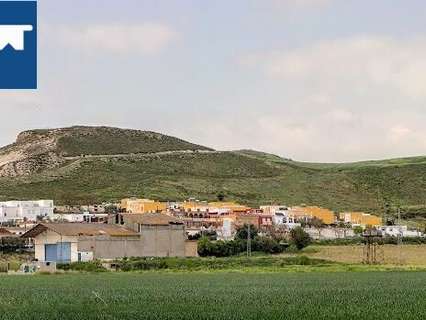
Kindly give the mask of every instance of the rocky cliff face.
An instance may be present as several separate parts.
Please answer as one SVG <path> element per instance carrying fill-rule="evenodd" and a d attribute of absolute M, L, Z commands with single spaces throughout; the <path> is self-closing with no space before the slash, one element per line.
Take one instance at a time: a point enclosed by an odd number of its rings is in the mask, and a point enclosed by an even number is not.
<path fill-rule="evenodd" d="M 57 136 L 49 134 L 33 131 L 27 131 L 19 134 L 15 143 L 7 146 L 0 149 L 0 177 L 11 177 L 30 174 L 45 169 L 57 167 L 62 164 L 65 160 L 56 153 Z"/>

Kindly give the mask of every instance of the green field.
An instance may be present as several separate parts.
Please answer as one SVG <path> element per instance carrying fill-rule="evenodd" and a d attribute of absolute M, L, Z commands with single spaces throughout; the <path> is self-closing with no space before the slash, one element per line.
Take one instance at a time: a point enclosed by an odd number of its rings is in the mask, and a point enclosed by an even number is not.
<path fill-rule="evenodd" d="M 426 272 L 332 272 L 292 273 L 286 272 L 262 273 L 218 272 L 214 273 L 186 272 L 172 273 L 149 272 L 145 273 L 118 273 L 23 276 L 0 276 L 0 319 L 424 319 L 426 315 Z"/>

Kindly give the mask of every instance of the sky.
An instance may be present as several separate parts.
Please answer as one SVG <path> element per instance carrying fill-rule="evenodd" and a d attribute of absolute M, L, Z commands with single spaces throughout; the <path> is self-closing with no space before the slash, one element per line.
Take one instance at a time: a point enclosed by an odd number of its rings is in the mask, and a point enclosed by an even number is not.
<path fill-rule="evenodd" d="M 104 125 L 161 132 L 220 150 L 254 149 L 301 161 L 340 162 L 401 157 L 426 154 L 426 2 L 422 0 L 193 0 L 76 0 L 70 1 L 38 0 L 38 51 L 39 57 L 38 90 L 18 91 L 0 91 L 0 107 L 2 111 L 0 130 L 0 145 L 12 143 L 19 132 L 27 129 L 60 127 L 76 125 Z"/>

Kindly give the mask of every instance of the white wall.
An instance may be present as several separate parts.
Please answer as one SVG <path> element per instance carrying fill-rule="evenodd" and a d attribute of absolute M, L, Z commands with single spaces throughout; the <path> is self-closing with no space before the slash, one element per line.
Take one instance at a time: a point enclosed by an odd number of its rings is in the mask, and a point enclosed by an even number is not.
<path fill-rule="evenodd" d="M 424 235 L 420 232 L 415 230 L 408 230 L 408 226 L 403 226 L 397 225 L 395 226 L 383 226 L 380 228 L 386 236 L 391 236 L 395 237 L 399 236 L 406 237 L 420 237 Z"/>
<path fill-rule="evenodd" d="M 281 226 L 285 226 L 290 229 L 301 226 L 301 224 L 295 222 L 295 218 L 289 215 L 289 214 L 288 210 L 277 210 L 272 217 L 272 221 L 274 225 Z"/>
<path fill-rule="evenodd" d="M 53 214 L 54 206 L 53 200 L 37 200 L 35 201 L 14 201 L 0 202 L 0 222 L 14 221 L 19 220 L 24 220 L 25 218 L 29 221 L 36 221 L 37 216 L 42 216 L 46 217 L 53 218 Z"/>
<path fill-rule="evenodd" d="M 71 243 L 71 262 L 78 261 L 78 237 L 62 236 L 52 231 L 48 230 L 38 235 L 34 240 L 35 258 L 39 261 L 45 261 L 45 249 L 44 244 L 56 244 L 62 242 L 67 242 Z"/>
<path fill-rule="evenodd" d="M 82 214 L 54 214 L 53 219 L 57 221 L 74 222 L 84 222 L 84 215 Z"/>

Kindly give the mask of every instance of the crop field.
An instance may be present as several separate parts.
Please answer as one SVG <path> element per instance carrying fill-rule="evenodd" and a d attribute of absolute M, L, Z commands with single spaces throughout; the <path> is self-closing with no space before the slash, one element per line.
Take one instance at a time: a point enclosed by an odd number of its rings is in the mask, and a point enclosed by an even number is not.
<path fill-rule="evenodd" d="M 191 272 L 166 273 L 162 272 L 148 272 L 144 273 L 112 273 L 23 276 L 0 276 L 0 319 L 426 319 L 426 272 L 313 272 L 301 273 L 281 272 L 265 273 L 217 272 L 213 273 Z"/>
<path fill-rule="evenodd" d="M 383 263 L 388 264 L 397 264 L 415 266 L 426 266 L 426 245 L 404 245 L 399 247 L 395 245 L 384 245 L 382 248 Z M 307 249 L 312 253 L 307 253 L 305 254 L 311 258 L 322 259 L 339 262 L 357 264 L 362 263 L 363 255 L 363 245 L 349 245 L 347 246 L 311 246 Z"/>

